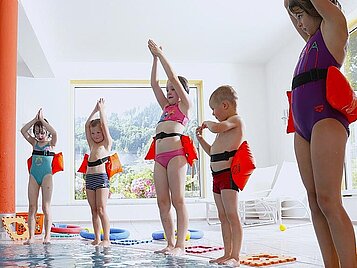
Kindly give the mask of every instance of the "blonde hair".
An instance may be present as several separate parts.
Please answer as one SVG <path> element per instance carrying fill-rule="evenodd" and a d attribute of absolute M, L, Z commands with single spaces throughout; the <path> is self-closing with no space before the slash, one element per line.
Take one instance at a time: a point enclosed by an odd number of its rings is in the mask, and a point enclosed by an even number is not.
<path fill-rule="evenodd" d="M 92 119 L 89 126 L 91 127 L 95 127 L 99 125 L 101 126 L 101 122 L 100 119 L 94 119 L 93 121 Z"/>
<path fill-rule="evenodd" d="M 209 102 L 220 103 L 224 101 L 227 101 L 231 103 L 236 109 L 238 101 L 238 97 L 237 93 L 232 86 L 228 85 L 223 85 L 219 87 L 211 94 L 209 101 Z"/>

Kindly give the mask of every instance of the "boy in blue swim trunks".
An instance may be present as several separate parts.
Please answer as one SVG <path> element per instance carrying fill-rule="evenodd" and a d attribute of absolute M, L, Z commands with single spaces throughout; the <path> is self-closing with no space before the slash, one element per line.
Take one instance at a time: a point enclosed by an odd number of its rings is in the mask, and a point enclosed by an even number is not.
<path fill-rule="evenodd" d="M 50 229 L 52 224 L 50 206 L 53 188 L 52 173 L 52 162 L 54 153 L 52 151 L 57 141 L 57 134 L 55 130 L 43 116 L 42 108 L 40 109 L 34 119 L 25 124 L 21 130 L 21 132 L 25 139 L 33 146 L 32 161 L 29 178 L 28 189 L 29 210 L 28 213 L 29 239 L 23 244 L 30 244 L 34 243 L 35 237 L 35 223 L 36 225 L 35 217 L 37 212 L 39 192 L 40 188 L 42 189 L 42 210 L 44 214 L 44 222 L 45 234 L 43 243 L 47 245 L 50 241 Z M 29 130 L 32 128 L 34 136 L 30 135 Z"/>
<path fill-rule="evenodd" d="M 210 97 L 209 104 L 218 122 L 208 121 L 204 121 L 201 126 L 196 129 L 196 135 L 199 142 L 203 149 L 211 158 L 210 164 L 213 177 L 213 192 L 215 203 L 217 207 L 221 228 L 224 247 L 224 256 L 210 261 L 212 263 L 228 265 L 235 267 L 240 267 L 239 253 L 240 254 L 243 233 L 238 210 L 238 187 L 233 181 L 230 168 L 233 157 L 238 148 L 244 140 L 244 127 L 243 122 L 237 111 L 237 102 L 238 98 L 236 92 L 231 86 L 225 85 L 216 89 Z M 209 145 L 202 136 L 202 131 L 206 128 L 217 135 L 212 145 Z"/>

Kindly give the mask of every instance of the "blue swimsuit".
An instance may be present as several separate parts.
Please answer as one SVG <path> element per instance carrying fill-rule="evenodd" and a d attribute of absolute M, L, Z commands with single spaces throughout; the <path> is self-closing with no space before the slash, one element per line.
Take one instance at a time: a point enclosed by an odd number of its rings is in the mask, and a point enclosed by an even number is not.
<path fill-rule="evenodd" d="M 32 158 L 32 163 L 30 171 L 30 173 L 34 178 L 38 184 L 39 185 L 41 186 L 44 177 L 49 174 L 52 174 L 52 164 L 53 156 L 47 155 L 34 155 L 33 153 Z M 49 152 L 51 145 L 47 144 L 42 147 L 37 144 L 39 143 L 35 143 L 34 150 L 39 151 Z"/>

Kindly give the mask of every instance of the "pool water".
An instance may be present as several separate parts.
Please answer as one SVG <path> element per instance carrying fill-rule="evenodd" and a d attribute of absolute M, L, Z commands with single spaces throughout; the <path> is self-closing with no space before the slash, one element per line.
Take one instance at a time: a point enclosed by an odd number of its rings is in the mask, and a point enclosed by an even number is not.
<path fill-rule="evenodd" d="M 207 259 L 192 256 L 176 257 L 166 256 L 162 254 L 155 254 L 151 251 L 136 249 L 126 246 L 113 245 L 112 247 L 108 248 L 95 247 L 89 244 L 85 244 L 81 241 L 73 241 L 69 242 L 59 241 L 52 241 L 52 244 L 46 245 L 38 243 L 30 245 L 12 244 L 0 244 L 0 267 L 62 267 L 66 268 L 73 267 L 161 267 L 193 267 L 197 268 L 202 267 L 217 267 L 217 265 L 210 265 Z M 219 267 L 225 267 L 220 264 Z"/>

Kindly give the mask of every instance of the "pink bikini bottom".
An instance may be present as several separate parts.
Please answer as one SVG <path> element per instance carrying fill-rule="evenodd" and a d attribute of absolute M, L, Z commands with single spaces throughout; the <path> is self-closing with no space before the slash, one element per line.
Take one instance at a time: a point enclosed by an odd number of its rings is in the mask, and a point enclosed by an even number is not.
<path fill-rule="evenodd" d="M 180 149 L 169 151 L 157 154 L 155 157 L 155 161 L 162 165 L 163 167 L 167 168 L 167 166 L 171 159 L 177 156 L 186 156 L 185 152 L 183 148 L 180 148 Z"/>

